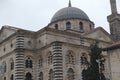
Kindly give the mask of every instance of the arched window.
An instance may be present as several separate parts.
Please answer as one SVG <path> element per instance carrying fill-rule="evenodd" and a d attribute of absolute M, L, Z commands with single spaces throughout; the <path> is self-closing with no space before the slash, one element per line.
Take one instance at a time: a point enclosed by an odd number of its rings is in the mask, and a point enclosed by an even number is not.
<path fill-rule="evenodd" d="M 32 68 L 33 66 L 32 61 L 30 57 L 28 57 L 25 64 L 26 66 L 26 68 Z"/>
<path fill-rule="evenodd" d="M 67 72 L 67 76 L 68 80 L 74 80 L 75 79 L 74 76 L 74 72 L 72 68 L 69 68 Z"/>
<path fill-rule="evenodd" d="M 66 59 L 67 64 L 74 64 L 74 57 L 72 52 L 71 51 L 67 53 L 69 54 L 66 55 L 67 58 Z"/>
<path fill-rule="evenodd" d="M 12 49 L 13 45 L 12 42 L 10 46 Z"/>
<path fill-rule="evenodd" d="M 10 69 L 13 70 L 14 68 L 14 62 L 12 58 L 10 65 Z"/>
<path fill-rule="evenodd" d="M 50 51 L 48 54 L 48 64 L 52 64 L 52 53 Z"/>
<path fill-rule="evenodd" d="M 39 76 L 39 80 L 43 80 L 43 72 L 40 72 Z"/>
<path fill-rule="evenodd" d="M 6 62 L 3 62 L 3 66 L 2 64 L 3 68 L 2 66 L 3 70 L 3 74 L 4 73 L 7 71 L 7 67 Z"/>
<path fill-rule="evenodd" d="M 25 80 L 32 80 L 32 76 L 31 73 L 28 72 L 26 75 L 26 76 Z"/>
<path fill-rule="evenodd" d="M 10 78 L 10 80 L 14 80 L 14 75 L 12 74 Z"/>
<path fill-rule="evenodd" d="M 4 67 L 5 69 L 4 68 L 5 72 L 7 71 L 7 67 L 6 62 Z"/>
<path fill-rule="evenodd" d="M 70 30 L 71 28 L 71 24 L 72 23 L 68 22 L 66 24 L 66 30 Z"/>
<path fill-rule="evenodd" d="M 29 39 L 28 44 L 30 47 L 32 44 L 32 43 Z"/>
<path fill-rule="evenodd" d="M 58 30 L 58 24 L 55 24 L 55 29 Z"/>
<path fill-rule="evenodd" d="M 6 80 L 6 77 L 4 77 L 4 80 Z"/>
<path fill-rule="evenodd" d="M 87 65 L 88 64 L 87 55 L 86 53 L 82 53 L 81 60 L 81 64 L 83 65 Z"/>
<path fill-rule="evenodd" d="M 49 74 L 49 80 L 53 80 L 53 71 L 54 70 L 50 69 Z"/>
<path fill-rule="evenodd" d="M 81 21 L 79 24 L 80 28 L 80 32 L 84 32 L 83 23 Z"/>
<path fill-rule="evenodd" d="M 39 64 L 39 68 L 42 67 L 42 57 L 40 56 L 38 64 Z"/>
<path fill-rule="evenodd" d="M 92 30 L 92 27 L 90 23 L 89 27 L 90 25 L 90 30 Z"/>

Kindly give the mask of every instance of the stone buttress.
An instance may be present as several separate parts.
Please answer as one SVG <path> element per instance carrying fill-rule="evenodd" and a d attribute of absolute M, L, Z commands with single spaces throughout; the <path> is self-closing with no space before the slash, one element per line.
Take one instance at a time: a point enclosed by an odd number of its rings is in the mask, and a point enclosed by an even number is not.
<path fill-rule="evenodd" d="M 24 35 L 20 32 L 18 32 L 16 38 L 16 56 L 15 69 L 15 80 L 24 80 L 25 73 L 24 72 L 24 66 L 25 68 L 24 64 L 25 66 L 24 61 Z"/>
<path fill-rule="evenodd" d="M 57 42 L 53 42 L 52 46 L 53 48 L 53 52 L 52 50 L 53 56 L 53 66 L 54 76 L 54 80 L 63 80 L 63 62 L 62 49 L 62 44 L 63 43 L 59 42 L 55 41 Z"/>

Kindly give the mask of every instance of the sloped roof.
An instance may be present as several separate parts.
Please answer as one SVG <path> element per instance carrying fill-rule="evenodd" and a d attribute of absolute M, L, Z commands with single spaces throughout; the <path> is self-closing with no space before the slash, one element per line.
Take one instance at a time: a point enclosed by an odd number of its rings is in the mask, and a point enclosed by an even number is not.
<path fill-rule="evenodd" d="M 91 38 L 96 39 L 102 40 L 108 42 L 114 42 L 109 33 L 105 31 L 102 27 L 97 27 L 97 28 L 83 35 L 85 37 L 93 39 Z"/>
<path fill-rule="evenodd" d="M 119 41 L 115 43 L 114 43 L 109 46 L 108 46 L 105 48 L 102 49 L 106 51 L 107 50 L 112 50 L 120 48 L 120 41 Z"/>

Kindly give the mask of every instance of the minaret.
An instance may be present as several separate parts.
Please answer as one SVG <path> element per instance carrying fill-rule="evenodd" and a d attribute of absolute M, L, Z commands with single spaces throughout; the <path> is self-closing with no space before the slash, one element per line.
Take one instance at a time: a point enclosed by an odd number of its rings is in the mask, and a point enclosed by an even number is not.
<path fill-rule="evenodd" d="M 117 14 L 116 1 L 117 0 L 110 0 L 111 8 L 112 14 Z"/>
<path fill-rule="evenodd" d="M 114 41 L 119 41 L 120 39 L 120 14 L 118 14 L 117 9 L 116 0 L 110 0 L 111 8 L 111 10 L 112 14 L 107 17 L 109 24 L 110 28 L 110 32 L 112 37 Z"/>

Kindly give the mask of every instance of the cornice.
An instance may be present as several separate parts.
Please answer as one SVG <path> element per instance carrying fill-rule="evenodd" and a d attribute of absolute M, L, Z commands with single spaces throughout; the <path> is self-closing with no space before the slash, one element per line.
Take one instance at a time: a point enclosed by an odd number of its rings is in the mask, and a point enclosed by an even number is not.
<path fill-rule="evenodd" d="M 89 20 L 76 18 L 73 18 L 69 19 L 65 19 L 59 20 L 52 22 L 51 22 L 47 25 L 49 26 L 58 22 L 68 20 L 74 20 L 74 19 L 86 21 L 91 22 L 94 26 L 94 22 L 93 22 Z"/>
<path fill-rule="evenodd" d="M 10 56 L 11 54 L 15 54 L 15 49 L 13 50 L 12 51 L 1 56 L 0 55 L 0 60 L 4 59 L 6 57 Z"/>
<path fill-rule="evenodd" d="M 71 43 L 63 42 L 59 41 L 64 45 L 68 45 L 73 46 L 78 48 L 82 48 L 85 49 L 90 50 L 90 47 L 82 45 L 73 44 Z M 50 44 L 48 44 L 45 46 L 38 49 L 35 49 L 35 51 L 38 51 L 45 50 L 50 47 L 51 47 L 54 42 L 57 42 L 55 41 L 51 42 Z"/>
<path fill-rule="evenodd" d="M 109 46 L 105 48 L 103 48 L 103 51 L 108 51 L 118 49 L 120 49 L 120 42 L 115 42 L 117 43 L 114 43 Z"/>

